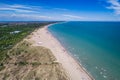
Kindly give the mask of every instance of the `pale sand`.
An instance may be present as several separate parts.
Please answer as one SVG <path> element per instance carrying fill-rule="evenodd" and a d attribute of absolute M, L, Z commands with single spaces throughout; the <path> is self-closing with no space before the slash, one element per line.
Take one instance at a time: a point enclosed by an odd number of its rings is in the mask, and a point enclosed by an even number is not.
<path fill-rule="evenodd" d="M 66 51 L 64 47 L 62 47 L 62 46 L 55 37 L 53 37 L 51 33 L 47 30 L 47 27 L 50 26 L 49 24 L 48 26 L 46 26 L 43 28 L 41 28 L 32 33 L 32 35 L 29 40 L 33 42 L 33 46 L 43 46 L 50 49 L 56 58 L 58 63 L 62 64 L 63 68 L 65 69 L 68 74 L 70 78 L 70 80 L 93 80 L 93 78 L 83 69 L 81 65 L 79 65 L 75 59 L 71 57 L 67 51 Z"/>

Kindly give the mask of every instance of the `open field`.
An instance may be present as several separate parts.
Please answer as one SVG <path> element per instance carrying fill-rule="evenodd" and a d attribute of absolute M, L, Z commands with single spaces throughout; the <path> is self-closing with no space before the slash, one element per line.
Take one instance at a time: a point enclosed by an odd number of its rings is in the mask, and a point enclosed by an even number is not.
<path fill-rule="evenodd" d="M 64 71 L 64 70 L 60 64 L 56 62 L 56 59 L 50 50 L 44 47 L 40 46 L 34 47 L 36 46 L 31 46 L 31 43 L 28 42 L 24 40 L 25 41 L 23 41 L 19 43 L 15 46 L 7 53 L 8 57 L 3 64 L 2 68 L 0 72 L 0 80 L 68 80 L 68 79 Z"/>
<path fill-rule="evenodd" d="M 33 31 L 36 29 L 43 27 L 43 26 L 54 22 L 40 22 L 42 23 L 38 22 L 8 22 L 6 23 L 0 23 L 0 63 L 2 63 L 4 59 L 5 59 L 7 55 L 6 54 L 8 50 L 12 48 L 15 44 L 19 42 Z"/>
<path fill-rule="evenodd" d="M 38 24 L 15 24 L 11 26 L 12 25 L 8 25 L 5 27 L 4 28 L 2 24 L 0 28 L 2 35 L 0 35 L 1 40 L 0 43 L 0 62 L 1 60 L 0 67 L 0 80 L 69 80 L 69 79 L 65 71 L 62 67 L 63 66 L 56 61 L 57 60 L 51 51 L 51 50 L 42 46 L 31 46 L 33 45 L 32 41 L 29 41 L 30 36 L 26 36 L 29 34 L 32 35 L 32 33 L 31 32 L 38 29 L 38 28 L 42 28 L 45 24 L 46 25 L 51 23 L 44 23 L 40 24 L 36 23 Z M 13 33 L 11 34 L 9 33 L 14 31 L 21 31 L 18 33 Z"/>

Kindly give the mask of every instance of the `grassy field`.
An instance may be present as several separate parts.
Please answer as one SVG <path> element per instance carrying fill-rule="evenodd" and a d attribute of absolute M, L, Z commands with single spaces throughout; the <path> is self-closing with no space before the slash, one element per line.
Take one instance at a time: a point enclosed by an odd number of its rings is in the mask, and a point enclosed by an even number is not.
<path fill-rule="evenodd" d="M 14 45 L 20 41 L 29 34 L 33 31 L 38 28 L 41 28 L 45 25 L 52 23 L 55 23 L 53 22 L 8 22 L 4 23 L 0 23 L 0 64 L 1 66 L 3 61 L 7 56 L 7 54 L 6 54 L 8 50 L 10 50 Z"/>
<path fill-rule="evenodd" d="M 56 22 L 52 22 L 32 23 L 28 23 L 24 22 L 26 23 L 0 23 L 0 80 L 69 80 L 69 79 L 65 71 L 62 67 L 60 63 L 56 62 L 56 59 L 50 50 L 44 47 L 40 46 L 32 46 L 32 43 L 25 40 L 29 37 L 26 36 L 28 35 L 35 30 L 44 26 Z M 24 37 L 25 39 L 23 39 Z"/>
<path fill-rule="evenodd" d="M 61 63 L 60 65 L 57 61 L 56 63 L 56 59 L 52 53 L 51 50 L 47 49 L 47 48 L 40 46 L 32 46 L 32 43 L 28 42 L 26 39 L 20 42 L 7 52 L 7 57 L 4 61 L 0 67 L 0 80 L 69 80 L 69 79 L 66 74 L 64 69 L 62 68 Z"/>

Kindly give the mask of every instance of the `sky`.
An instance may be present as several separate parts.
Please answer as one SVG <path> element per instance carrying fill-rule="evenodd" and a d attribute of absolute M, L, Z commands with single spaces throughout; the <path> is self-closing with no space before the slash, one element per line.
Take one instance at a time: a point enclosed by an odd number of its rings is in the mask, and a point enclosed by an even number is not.
<path fill-rule="evenodd" d="M 120 21 L 120 1 L 118 0 L 0 0 L 0 21 Z"/>

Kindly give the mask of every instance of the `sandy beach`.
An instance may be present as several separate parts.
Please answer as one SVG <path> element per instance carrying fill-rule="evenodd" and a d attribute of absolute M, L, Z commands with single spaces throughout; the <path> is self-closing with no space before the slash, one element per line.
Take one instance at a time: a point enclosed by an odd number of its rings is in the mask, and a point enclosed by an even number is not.
<path fill-rule="evenodd" d="M 30 40 L 33 44 L 33 46 L 43 46 L 50 49 L 55 57 L 56 57 L 57 61 L 58 62 L 59 62 L 66 71 L 66 72 L 70 78 L 70 80 L 93 80 L 91 76 L 82 68 L 83 67 L 79 65 L 75 59 L 70 56 L 72 55 L 69 55 L 69 54 L 65 49 L 53 35 L 52 37 L 52 34 L 46 29 L 51 25 L 48 25 L 43 28 L 41 28 L 39 29 L 34 31 L 30 37 L 29 42 Z"/>

